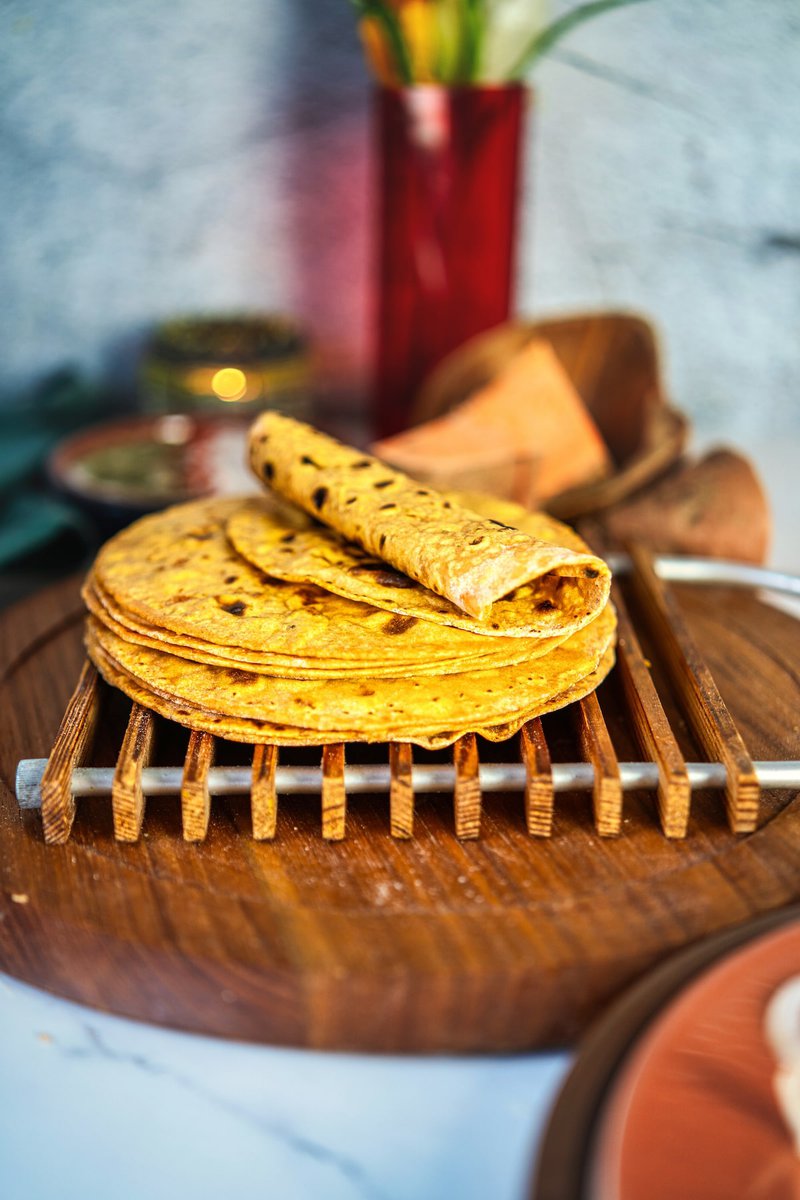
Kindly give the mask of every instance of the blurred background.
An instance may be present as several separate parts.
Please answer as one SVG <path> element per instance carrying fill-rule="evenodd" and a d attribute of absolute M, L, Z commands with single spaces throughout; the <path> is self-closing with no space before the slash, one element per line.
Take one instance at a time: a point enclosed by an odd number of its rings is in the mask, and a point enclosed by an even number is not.
<path fill-rule="evenodd" d="M 338 405 L 358 407 L 363 400 L 369 319 L 370 189 L 368 79 L 347 0 L 125 0 L 6 0 L 0 8 L 0 261 L 2 265 L 0 405 L 9 405 L 55 368 L 74 363 L 92 380 L 112 382 L 117 395 L 130 394 L 144 338 L 159 319 L 183 311 L 253 309 L 288 312 L 310 327 L 326 390 Z M 765 429 L 800 430 L 798 331 L 800 327 L 800 72 L 796 69 L 800 10 L 795 0 L 726 0 L 725 4 L 652 0 L 610 13 L 578 30 L 537 67 L 527 150 L 518 309 L 536 315 L 612 307 L 640 310 L 654 320 L 664 343 L 667 388 L 700 432 L 745 441 Z"/>

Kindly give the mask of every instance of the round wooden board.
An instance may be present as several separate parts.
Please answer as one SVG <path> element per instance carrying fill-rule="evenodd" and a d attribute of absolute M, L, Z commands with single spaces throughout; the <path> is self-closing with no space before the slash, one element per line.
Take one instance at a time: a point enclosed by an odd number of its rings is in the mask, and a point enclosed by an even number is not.
<path fill-rule="evenodd" d="M 241 799 L 215 800 L 208 840 L 198 845 L 181 841 L 178 798 L 148 802 L 144 839 L 132 846 L 113 842 L 109 800 L 82 801 L 70 843 L 46 847 L 38 813 L 19 813 L 12 785 L 19 758 L 47 756 L 82 662 L 80 604 L 74 582 L 48 591 L 7 613 L 0 624 L 0 700 L 3 728 L 0 768 L 0 968 L 40 987 L 105 1010 L 189 1030 L 283 1044 L 378 1051 L 508 1051 L 570 1041 L 616 993 L 667 953 L 800 897 L 798 797 L 765 793 L 758 832 L 740 839 L 728 832 L 719 793 L 696 794 L 688 839 L 668 842 L 659 830 L 651 794 L 626 794 L 623 834 L 615 840 L 595 836 L 588 795 L 559 795 L 553 838 L 528 838 L 520 795 L 487 797 L 480 841 L 459 842 L 453 833 L 452 804 L 445 796 L 420 800 L 413 840 L 391 839 L 387 796 L 352 798 L 345 842 L 325 843 L 320 835 L 319 801 L 307 797 L 282 800 L 276 841 L 256 844 L 250 836 L 248 803 Z M 747 593 L 684 589 L 680 601 L 754 758 L 800 758 L 800 624 Z M 599 694 L 620 758 L 638 758 L 613 673 Z M 93 762 L 111 766 L 124 721 L 123 697 L 112 695 Z M 544 719 L 554 759 L 567 761 L 577 756 L 569 712 Z M 697 758 L 670 700 L 667 709 L 689 758 Z M 162 751 L 178 766 L 174 728 L 166 731 Z"/>

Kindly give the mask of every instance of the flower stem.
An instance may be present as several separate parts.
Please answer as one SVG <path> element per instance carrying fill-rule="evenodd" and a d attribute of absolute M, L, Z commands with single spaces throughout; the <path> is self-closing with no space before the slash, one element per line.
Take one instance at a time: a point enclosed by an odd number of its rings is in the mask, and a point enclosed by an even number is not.
<path fill-rule="evenodd" d="M 463 75 L 466 82 L 474 82 L 479 75 L 483 44 L 483 37 L 485 26 L 485 5 L 484 0 L 461 0 L 465 33 L 464 42 Z"/>

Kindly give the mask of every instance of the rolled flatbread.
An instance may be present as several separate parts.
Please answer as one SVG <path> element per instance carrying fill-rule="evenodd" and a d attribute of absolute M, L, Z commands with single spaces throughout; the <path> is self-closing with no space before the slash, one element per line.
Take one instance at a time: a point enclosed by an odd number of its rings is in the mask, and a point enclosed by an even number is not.
<path fill-rule="evenodd" d="M 250 430 L 250 465 L 263 483 L 345 538 L 357 544 L 479 621 L 489 621 L 493 603 L 524 585 L 547 576 L 571 581 L 566 594 L 584 610 L 586 621 L 602 609 L 608 597 L 611 575 L 606 564 L 594 555 L 552 545 L 494 519 L 483 517 L 378 460 L 291 418 L 270 410 L 259 417 Z"/>

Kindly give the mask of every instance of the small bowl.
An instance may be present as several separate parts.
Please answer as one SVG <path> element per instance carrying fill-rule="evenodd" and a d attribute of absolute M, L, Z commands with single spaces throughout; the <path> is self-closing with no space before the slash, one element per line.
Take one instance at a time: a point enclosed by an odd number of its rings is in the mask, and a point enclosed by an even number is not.
<path fill-rule="evenodd" d="M 255 487 L 244 463 L 248 422 L 191 416 L 183 413 L 151 417 L 132 417 L 87 428 L 59 443 L 47 463 L 49 478 L 58 489 L 77 502 L 103 532 L 119 528 L 142 515 L 176 503 L 219 492 L 245 492 Z"/>

